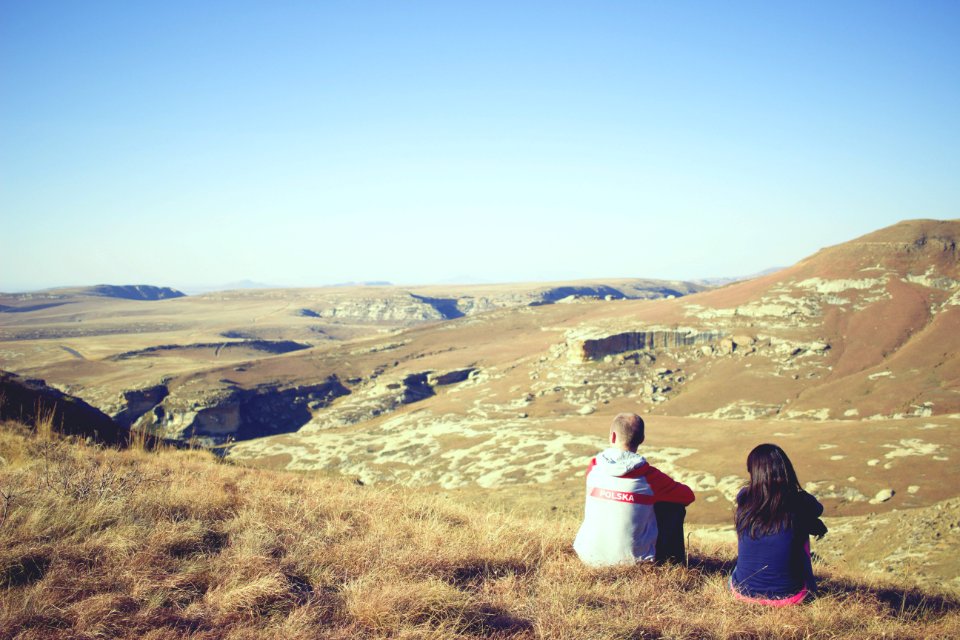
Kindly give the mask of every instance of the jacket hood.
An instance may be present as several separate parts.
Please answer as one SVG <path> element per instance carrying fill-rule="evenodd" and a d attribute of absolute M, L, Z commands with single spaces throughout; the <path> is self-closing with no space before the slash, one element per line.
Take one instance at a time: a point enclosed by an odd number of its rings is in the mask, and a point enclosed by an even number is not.
<path fill-rule="evenodd" d="M 601 452 L 595 457 L 596 463 L 594 469 L 611 476 L 620 476 L 648 463 L 644 457 L 636 453 L 616 448 L 607 448 Z"/>

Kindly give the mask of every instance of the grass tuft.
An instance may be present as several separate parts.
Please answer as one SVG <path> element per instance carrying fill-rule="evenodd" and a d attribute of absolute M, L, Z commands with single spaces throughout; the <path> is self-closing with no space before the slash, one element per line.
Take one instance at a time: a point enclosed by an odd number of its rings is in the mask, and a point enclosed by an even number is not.
<path fill-rule="evenodd" d="M 55 406 L 44 406 L 38 399 L 35 417 L 35 432 L 39 440 L 48 442 L 54 440 L 56 432 L 54 427 L 56 412 Z"/>

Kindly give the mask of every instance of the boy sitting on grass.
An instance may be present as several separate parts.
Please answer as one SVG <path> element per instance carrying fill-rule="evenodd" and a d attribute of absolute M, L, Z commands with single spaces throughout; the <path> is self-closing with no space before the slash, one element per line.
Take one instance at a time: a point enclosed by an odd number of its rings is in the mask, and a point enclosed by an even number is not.
<path fill-rule="evenodd" d="M 574 542 L 574 548 L 581 560 L 592 567 L 654 560 L 658 562 L 671 561 L 683 564 L 685 557 L 683 523 L 687 506 L 695 500 L 692 490 L 648 464 L 643 456 L 637 454 L 638 447 L 644 440 L 644 423 L 640 415 L 623 413 L 616 416 L 610 428 L 609 439 L 610 446 L 592 459 L 587 469 L 584 519 Z"/>

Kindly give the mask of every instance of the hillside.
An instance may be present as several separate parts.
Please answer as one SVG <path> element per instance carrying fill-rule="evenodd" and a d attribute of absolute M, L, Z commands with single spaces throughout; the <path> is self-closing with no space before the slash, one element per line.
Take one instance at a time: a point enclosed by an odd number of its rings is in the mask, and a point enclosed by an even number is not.
<path fill-rule="evenodd" d="M 952 638 L 960 634 L 960 602 L 954 597 L 817 563 L 823 595 L 811 604 L 781 612 L 734 603 L 724 585 L 733 560 L 730 547 L 690 545 L 688 566 L 639 566 L 599 570 L 585 569 L 569 547 L 579 518 L 570 515 L 530 516 L 522 512 L 477 508 L 456 491 L 434 494 L 398 487 L 366 487 L 335 478 L 241 468 L 219 462 L 201 451 L 115 451 L 30 434 L 26 428 L 9 422 L 0 428 L 0 581 L 0 639 L 73 638 L 434 638 L 601 639 L 612 638 Z"/>
<path fill-rule="evenodd" d="M 462 287 L 352 287 L 323 289 L 237 291 L 158 301 L 132 301 L 87 297 L 61 307 L 0 314 L 0 367 L 41 379 L 107 413 L 121 425 L 167 438 L 221 447 L 231 461 L 271 469 L 336 474 L 377 488 L 397 483 L 433 492 L 455 489 L 492 505 L 574 513 L 581 507 L 583 465 L 600 448 L 611 417 L 622 410 L 643 412 L 650 427 L 643 453 L 659 467 L 693 487 L 699 497 L 688 518 L 699 525 L 727 526 L 736 490 L 745 480 L 745 454 L 759 442 L 775 441 L 789 451 L 803 483 L 824 502 L 830 518 L 893 517 L 943 505 L 960 494 L 960 336 L 960 269 L 956 247 L 960 221 L 913 220 L 823 250 L 793 266 L 747 281 L 705 291 L 662 282 L 641 280 Z M 917 574 L 928 583 L 949 588 L 960 573 L 960 560 L 936 546 L 917 544 L 916 558 L 889 563 L 883 544 L 862 546 L 863 571 Z M 891 525 L 875 529 L 880 539 Z"/>
<path fill-rule="evenodd" d="M 850 420 L 945 416 L 960 413 L 960 361 L 954 348 L 960 316 L 956 243 L 958 222 L 913 221 L 825 250 L 788 269 L 723 288 L 651 303 L 627 298 L 692 292 L 680 283 L 638 281 L 539 287 L 489 287 L 458 295 L 434 287 L 408 291 L 390 288 L 233 292 L 127 308 L 76 300 L 68 310 L 38 309 L 0 318 L 0 355 L 7 370 L 48 379 L 112 414 L 127 410 L 124 392 L 165 386 L 162 427 L 170 435 L 186 432 L 243 439 L 241 414 L 226 427 L 203 420 L 205 406 L 215 413 L 229 411 L 238 390 L 284 393 L 298 385 L 335 376 L 351 391 L 350 405 L 361 405 L 367 418 L 382 416 L 398 406 L 381 384 L 408 386 L 407 376 L 471 369 L 493 381 L 504 371 L 516 372 L 514 385 L 550 402 L 557 393 L 564 404 L 550 412 L 564 415 L 628 396 L 646 412 L 693 418 L 805 420 Z M 291 342 L 315 347 L 298 358 L 263 359 Z M 342 423 L 341 411 L 316 411 L 332 403 L 322 403 L 310 410 L 314 423 Z M 497 384 L 487 384 L 481 391 L 501 395 Z"/>
<path fill-rule="evenodd" d="M 726 521 L 736 488 L 744 481 L 743 461 L 752 444 L 773 439 L 782 442 L 798 462 L 802 479 L 818 491 L 833 515 L 859 515 L 896 508 L 923 507 L 954 496 L 960 480 L 954 458 L 958 444 L 958 332 L 949 330 L 957 319 L 958 266 L 955 245 L 959 222 L 912 221 L 823 251 L 793 267 L 754 280 L 671 300 L 599 302 L 502 311 L 355 343 L 349 351 L 331 347 L 244 366 L 243 372 L 221 370 L 189 381 L 190 388 L 212 388 L 213 376 L 224 376 L 242 389 L 254 379 L 322 379 L 336 374 L 351 391 L 314 411 L 312 419 L 294 433 L 238 443 L 230 451 L 237 459 L 278 468 L 335 470 L 368 483 L 385 480 L 446 486 L 508 487 L 530 483 L 553 490 L 564 504 L 576 504 L 583 460 L 599 447 L 611 414 L 638 410 L 652 417 L 648 454 L 704 496 L 693 517 L 712 523 Z M 895 497 L 882 504 L 871 503 L 879 492 L 892 489 Z M 175 389 L 164 406 L 174 407 Z"/>

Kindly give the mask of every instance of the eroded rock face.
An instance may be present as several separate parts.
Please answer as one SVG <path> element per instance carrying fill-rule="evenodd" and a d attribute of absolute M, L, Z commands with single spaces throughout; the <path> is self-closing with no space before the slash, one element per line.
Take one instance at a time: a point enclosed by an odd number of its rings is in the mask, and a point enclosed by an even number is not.
<path fill-rule="evenodd" d="M 135 423 L 141 417 L 162 402 L 169 394 L 169 390 L 165 384 L 160 384 L 140 389 L 130 390 L 123 392 L 122 399 L 123 409 L 114 415 L 114 419 L 120 424 L 128 428 Z"/>
<path fill-rule="evenodd" d="M 318 312 L 322 317 L 346 319 L 354 321 L 379 322 L 391 321 L 405 323 L 411 323 L 441 320 L 445 319 L 443 314 L 431 305 L 421 300 L 411 297 L 401 298 L 387 298 L 344 301 L 331 308 Z"/>
<path fill-rule="evenodd" d="M 114 445 L 127 443 L 128 430 L 123 429 L 108 416 L 80 399 L 63 393 L 47 385 L 43 380 L 27 379 L 12 373 L 0 371 L 0 420 L 15 420 L 31 425 L 45 418 L 50 419 L 53 430 L 65 434 L 92 438 L 96 441 Z"/>
<path fill-rule="evenodd" d="M 721 331 L 703 331 L 683 328 L 675 330 L 652 328 L 648 330 L 631 331 L 603 336 L 574 336 L 568 339 L 571 359 L 582 361 L 599 360 L 609 356 L 639 350 L 667 349 L 699 345 L 708 345 L 716 343 L 724 337 Z"/>
<path fill-rule="evenodd" d="M 628 282 L 614 286 L 602 284 L 588 285 L 569 285 L 471 295 L 466 292 L 443 297 L 395 289 L 366 297 L 333 296 L 320 300 L 314 305 L 298 309 L 295 313 L 302 317 L 331 319 L 360 323 L 395 323 L 405 325 L 461 318 L 499 309 L 589 300 L 647 299 L 678 297 L 708 288 L 695 283 L 678 281 L 641 280 Z"/>
<path fill-rule="evenodd" d="M 431 385 L 442 386 L 459 383 L 467 380 L 476 369 L 471 367 L 438 374 L 432 372 L 427 380 Z"/>
<path fill-rule="evenodd" d="M 187 400 L 181 399 L 177 391 L 172 396 L 166 385 L 124 392 L 125 408 L 118 414 L 125 422 L 171 439 L 185 441 L 196 438 L 202 443 L 214 445 L 298 431 L 308 425 L 311 431 L 357 423 L 431 397 L 438 393 L 434 388 L 461 383 L 477 371 L 471 367 L 443 372 L 424 371 L 389 380 L 352 380 L 353 390 L 344 385 L 336 375 L 319 384 L 295 386 L 264 384 L 250 389 L 240 388 L 226 379 L 222 381 L 228 386 L 200 398 L 184 395 Z M 353 397 L 330 407 L 336 399 L 349 395 Z"/>
<path fill-rule="evenodd" d="M 403 389 L 401 402 L 404 404 L 410 404 L 427 398 L 431 396 L 435 395 L 433 388 L 428 382 L 428 373 L 417 373 L 406 376 L 403 381 Z"/>
<path fill-rule="evenodd" d="M 410 374 L 404 374 L 399 377 L 383 377 L 377 376 L 366 379 L 353 379 L 349 381 L 352 385 L 351 395 L 338 401 L 333 405 L 314 412 L 313 418 L 300 433 L 319 432 L 355 424 L 393 412 L 405 405 L 425 400 L 443 392 L 443 388 L 479 378 L 481 371 L 471 367 L 443 372 L 426 371 Z"/>
<path fill-rule="evenodd" d="M 297 431 L 313 418 L 311 410 L 328 406 L 335 398 L 352 393 L 335 375 L 318 384 L 287 387 L 277 385 L 261 385 L 248 390 L 233 386 L 188 405 L 171 396 L 144 413 L 136 425 L 173 439 L 184 440 L 196 437 L 208 444 L 221 444 L 230 440 L 242 440 Z"/>
<path fill-rule="evenodd" d="M 545 304 L 562 301 L 572 297 L 581 298 L 610 299 L 610 300 L 623 299 L 627 297 L 624 293 L 612 287 L 604 285 L 594 286 L 595 287 L 568 286 L 556 287 L 543 292 L 541 298 L 541 302 Z"/>
<path fill-rule="evenodd" d="M 464 311 L 460 309 L 457 299 L 451 298 L 436 298 L 410 294 L 414 299 L 429 305 L 433 308 L 445 319 L 453 319 L 465 316 Z"/>

